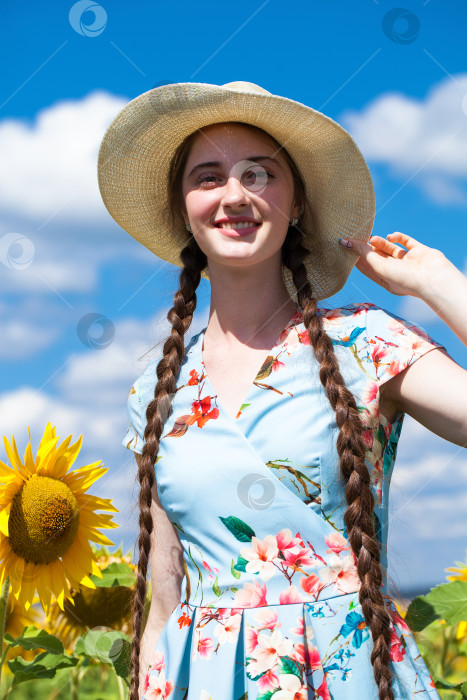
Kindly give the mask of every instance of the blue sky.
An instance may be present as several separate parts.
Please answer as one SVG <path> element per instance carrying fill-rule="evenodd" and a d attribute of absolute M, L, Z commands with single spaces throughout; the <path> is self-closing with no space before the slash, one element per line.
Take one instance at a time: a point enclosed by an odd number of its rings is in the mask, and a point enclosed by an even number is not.
<path fill-rule="evenodd" d="M 465 274 L 467 270 L 467 69 L 465 57 L 466 6 L 459 2 L 407 2 L 403 8 L 381 0 L 285 3 L 274 0 L 211 4 L 201 10 L 189 2 L 86 3 L 40 3 L 11 1 L 3 3 L 0 51 L 3 69 L 0 91 L 0 231 L 1 276 L 0 318 L 2 326 L 0 408 L 3 435 L 14 435 L 23 453 L 30 425 L 34 451 L 49 419 L 62 437 L 84 435 L 79 465 L 102 459 L 109 471 L 92 492 L 114 499 L 121 528 L 111 534 L 128 549 L 137 535 L 137 493 L 134 456 L 120 445 L 126 430 L 126 398 L 133 382 L 156 355 L 169 327 L 166 317 L 177 284 L 178 268 L 161 264 L 112 220 L 98 195 L 96 169 L 98 146 L 107 126 L 128 100 L 164 81 L 222 83 L 243 79 L 318 109 L 349 130 L 368 162 L 376 192 L 375 235 L 400 230 L 440 250 Z M 390 573 L 402 591 L 434 585 L 444 577 L 444 568 L 463 558 L 467 541 L 467 460 L 465 450 L 434 435 L 406 415 L 392 485 L 390 539 Z M 422 326 L 446 347 L 457 363 L 467 368 L 467 350 L 456 336 L 422 301 L 393 296 L 354 269 L 342 291 L 322 305 L 337 306 L 354 301 L 370 301 Z M 193 334 L 207 323 L 209 284 L 202 280 Z"/>

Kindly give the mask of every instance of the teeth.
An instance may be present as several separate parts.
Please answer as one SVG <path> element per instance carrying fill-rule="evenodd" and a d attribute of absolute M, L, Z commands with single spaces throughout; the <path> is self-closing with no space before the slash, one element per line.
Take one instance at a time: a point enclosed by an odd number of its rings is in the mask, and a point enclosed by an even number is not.
<path fill-rule="evenodd" d="M 250 227 L 254 225 L 257 225 L 252 222 L 239 222 L 235 223 L 231 222 L 225 222 L 218 224 L 218 227 L 232 229 L 240 229 Z"/>

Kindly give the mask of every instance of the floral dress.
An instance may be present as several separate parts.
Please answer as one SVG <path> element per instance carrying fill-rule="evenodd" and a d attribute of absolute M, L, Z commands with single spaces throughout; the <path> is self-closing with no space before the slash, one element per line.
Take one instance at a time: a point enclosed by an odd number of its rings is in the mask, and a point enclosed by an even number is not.
<path fill-rule="evenodd" d="M 165 423 L 155 467 L 159 498 L 180 539 L 184 551 L 185 571 L 180 602 L 173 610 L 153 650 L 142 699 L 235 700 L 378 699 L 370 657 L 374 645 L 359 602 L 359 579 L 344 522 L 346 505 L 336 444 L 339 428 L 319 377 L 319 371 L 299 306 L 261 366 L 234 420 L 223 408 L 206 373 L 202 357 L 204 329 L 190 339 L 178 377 L 171 412 Z M 346 385 L 354 395 L 365 429 L 363 434 L 375 503 L 375 523 L 384 568 L 386 564 L 389 486 L 404 415 L 399 412 L 391 423 L 379 410 L 380 386 L 439 344 L 425 330 L 370 303 L 355 303 L 335 309 L 317 307 L 324 328 L 331 338 Z M 387 579 L 385 574 L 383 593 L 391 619 L 390 665 L 395 698 L 440 698 L 412 635 L 387 592 Z M 121 444 L 141 454 L 147 404 L 153 399 L 158 359 L 152 361 L 132 386 L 128 398 L 129 428 Z"/>

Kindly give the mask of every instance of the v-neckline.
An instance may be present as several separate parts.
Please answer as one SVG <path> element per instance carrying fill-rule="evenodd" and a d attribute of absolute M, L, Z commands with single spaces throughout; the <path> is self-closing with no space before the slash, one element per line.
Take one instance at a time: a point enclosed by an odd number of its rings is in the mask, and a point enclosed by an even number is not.
<path fill-rule="evenodd" d="M 297 305 L 293 315 L 288 321 L 286 325 L 278 335 L 273 345 L 265 355 L 260 366 L 258 368 L 253 380 L 249 385 L 246 395 L 243 399 L 236 413 L 234 419 L 220 401 L 218 394 L 211 381 L 205 366 L 203 356 L 204 337 L 207 326 L 200 331 L 197 343 L 198 351 L 198 360 L 202 368 L 203 381 L 205 381 L 209 389 L 210 396 L 215 397 L 218 406 L 219 412 L 226 416 L 227 419 L 237 423 L 242 414 L 240 409 L 247 403 L 253 389 L 256 378 L 268 357 L 273 354 L 274 350 L 282 344 L 286 340 L 280 341 L 281 337 L 288 328 L 297 325 L 299 319 L 303 311 L 302 307 Z M 297 319 L 297 323 L 293 322 Z"/>

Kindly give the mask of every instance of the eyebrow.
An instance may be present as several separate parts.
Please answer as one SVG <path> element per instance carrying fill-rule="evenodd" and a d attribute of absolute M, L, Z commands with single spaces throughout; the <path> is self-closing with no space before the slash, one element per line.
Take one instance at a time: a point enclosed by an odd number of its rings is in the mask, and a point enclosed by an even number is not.
<path fill-rule="evenodd" d="M 197 170 L 204 167 L 218 167 L 222 164 L 218 161 L 211 161 L 195 165 L 192 169 L 188 174 L 187 177 L 189 177 Z M 244 159 L 256 162 L 260 162 L 266 160 L 268 160 L 280 166 L 281 166 L 280 162 L 276 159 L 268 156 L 263 156 L 260 155 L 256 156 L 251 156 Z"/>

